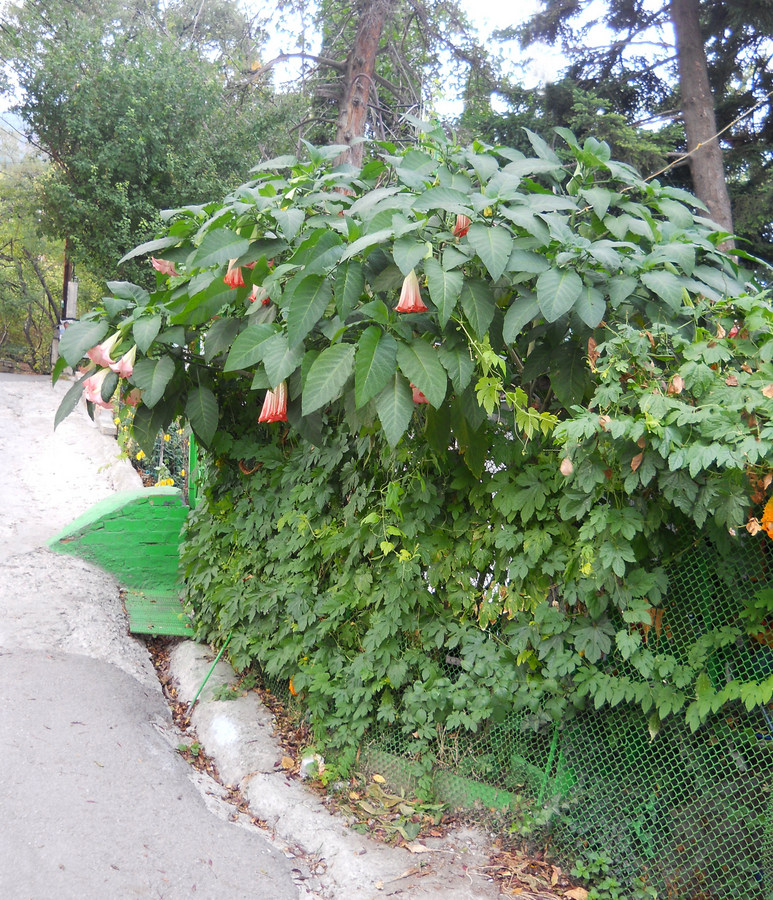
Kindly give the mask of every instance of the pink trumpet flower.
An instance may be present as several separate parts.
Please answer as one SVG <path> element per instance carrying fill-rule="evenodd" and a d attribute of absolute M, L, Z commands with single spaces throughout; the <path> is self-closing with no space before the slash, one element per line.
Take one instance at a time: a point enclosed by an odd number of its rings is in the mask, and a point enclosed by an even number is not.
<path fill-rule="evenodd" d="M 116 331 L 110 338 L 90 349 L 87 353 L 88 358 L 97 365 L 107 367 L 111 366 L 116 362 L 109 356 L 120 338 L 120 333 Z"/>
<path fill-rule="evenodd" d="M 181 274 L 176 271 L 174 263 L 170 261 L 151 257 L 151 263 L 154 269 L 155 269 L 163 275 L 170 276 L 177 276 Z"/>
<path fill-rule="evenodd" d="M 83 382 L 86 400 L 100 407 L 107 409 L 112 409 L 112 404 L 102 399 L 102 387 L 106 377 L 110 370 L 106 368 L 102 368 Z"/>
<path fill-rule="evenodd" d="M 419 404 L 428 404 L 429 400 L 423 392 L 413 384 L 411 382 L 412 394 L 412 398 L 414 403 Z"/>
<path fill-rule="evenodd" d="M 457 214 L 456 221 L 452 233 L 456 237 L 462 237 L 466 235 L 470 227 L 471 221 L 468 216 L 461 214 Z"/>
<path fill-rule="evenodd" d="M 110 365 L 111 370 L 123 378 L 129 378 L 132 374 L 136 357 L 137 347 L 135 344 L 131 349 L 120 358 L 117 362 Z"/>
<path fill-rule="evenodd" d="M 398 305 L 395 307 L 395 311 L 402 313 L 425 312 L 428 308 L 421 299 L 421 297 L 418 279 L 413 268 L 404 280 Z"/>
<path fill-rule="evenodd" d="M 234 266 L 236 259 L 231 259 L 229 262 L 227 272 L 224 277 L 224 281 L 230 288 L 234 289 L 245 285 L 240 267 Z"/>
<path fill-rule="evenodd" d="M 269 390 L 266 395 L 261 413 L 258 420 L 259 423 L 267 423 L 284 422 L 288 421 L 287 416 L 287 386 L 284 380 L 273 390 Z"/>

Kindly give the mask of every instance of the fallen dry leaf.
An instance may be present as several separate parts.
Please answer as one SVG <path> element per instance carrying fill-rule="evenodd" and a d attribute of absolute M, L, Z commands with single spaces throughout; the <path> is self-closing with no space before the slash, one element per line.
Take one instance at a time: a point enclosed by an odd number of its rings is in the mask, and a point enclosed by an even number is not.
<path fill-rule="evenodd" d="M 373 781 L 379 784 L 383 784 L 387 781 L 386 780 L 382 775 L 378 774 L 374 774 L 372 777 Z"/>
<path fill-rule="evenodd" d="M 293 769 L 294 765 L 294 760 L 288 756 L 283 756 L 281 760 L 281 765 L 284 770 L 289 770 Z"/>
<path fill-rule="evenodd" d="M 418 867 L 412 867 L 408 869 L 399 875 L 394 878 L 388 880 L 388 884 L 389 883 L 413 876 L 422 872 L 422 868 Z"/>
<path fill-rule="evenodd" d="M 434 852 L 433 849 L 426 846 L 417 842 L 413 842 L 409 843 L 403 843 L 404 848 L 415 854 Z"/>
<path fill-rule="evenodd" d="M 731 375 L 726 378 L 725 382 L 727 386 L 738 386 L 738 380 L 735 375 Z"/>
<path fill-rule="evenodd" d="M 573 900 L 584 900 L 588 897 L 589 891 L 581 887 L 575 887 L 566 892 L 564 896 Z"/>

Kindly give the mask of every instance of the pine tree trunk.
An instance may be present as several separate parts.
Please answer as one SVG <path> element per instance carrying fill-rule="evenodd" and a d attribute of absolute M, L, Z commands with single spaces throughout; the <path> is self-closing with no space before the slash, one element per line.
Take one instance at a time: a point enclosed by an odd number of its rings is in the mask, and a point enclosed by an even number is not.
<path fill-rule="evenodd" d="M 701 34 L 699 16 L 699 0 L 670 0 L 670 11 L 676 37 L 682 111 L 690 160 L 691 174 L 696 195 L 708 208 L 710 217 L 729 233 L 733 232 L 732 211 L 724 172 L 721 147 L 715 137 L 717 129 L 704 44 Z"/>
<path fill-rule="evenodd" d="M 363 160 L 363 143 L 351 143 L 357 138 L 364 136 L 368 110 L 369 95 L 375 70 L 375 62 L 384 25 L 395 0 L 363 0 L 359 5 L 360 18 L 353 48 L 349 53 L 341 98 L 339 102 L 339 114 L 337 124 L 336 143 L 349 145 L 350 149 L 337 158 L 336 163 L 347 162 L 360 168 Z"/>

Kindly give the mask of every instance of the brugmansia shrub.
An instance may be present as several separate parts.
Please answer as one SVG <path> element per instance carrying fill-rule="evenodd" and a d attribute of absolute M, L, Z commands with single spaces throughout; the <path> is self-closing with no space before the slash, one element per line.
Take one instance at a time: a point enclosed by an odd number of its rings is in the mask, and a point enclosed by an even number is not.
<path fill-rule="evenodd" d="M 330 165 L 338 148 L 309 148 L 306 160 L 284 157 L 257 166 L 253 179 L 220 202 L 169 212 L 167 232 L 129 255 L 156 254 L 157 290 L 150 294 L 132 284 L 113 282 L 100 310 L 67 331 L 60 350 L 70 365 L 107 339 L 114 357 L 138 347 L 132 371 L 102 375 L 97 400 L 136 389 L 142 396 L 133 421 L 136 439 L 147 444 L 177 416 L 185 416 L 207 454 L 209 478 L 182 549 L 182 570 L 201 638 L 217 642 L 232 633 L 229 651 L 237 668 L 256 663 L 302 692 L 318 737 L 350 757 L 368 727 L 392 722 L 418 759 L 445 730 L 480 731 L 520 708 L 535 726 L 583 704 L 638 704 L 653 730 L 666 715 L 686 716 L 693 729 L 730 699 L 756 705 L 773 697 L 773 679 L 715 685 L 706 676 L 709 654 L 759 631 L 771 605 L 766 594 L 756 598 L 744 620 L 722 622 L 678 656 L 648 637 L 682 615 L 669 593 L 669 561 L 679 538 L 703 537 L 721 554 L 759 530 L 773 531 L 764 507 L 771 479 L 773 391 L 773 310 L 737 262 L 717 248 L 723 237 L 701 216 L 694 198 L 611 160 L 607 145 L 559 130 L 560 152 L 530 133 L 534 156 L 478 143 L 462 150 L 431 129 L 409 150 L 381 143 L 361 172 Z M 60 418 L 78 401 L 80 382 L 65 398 Z"/>

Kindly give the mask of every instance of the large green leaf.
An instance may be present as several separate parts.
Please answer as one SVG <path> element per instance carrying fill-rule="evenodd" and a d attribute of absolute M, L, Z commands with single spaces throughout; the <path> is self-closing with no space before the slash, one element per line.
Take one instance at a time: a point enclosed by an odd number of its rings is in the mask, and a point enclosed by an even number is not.
<path fill-rule="evenodd" d="M 142 404 L 149 408 L 154 407 L 163 396 L 167 386 L 175 373 L 175 365 L 173 359 L 166 355 L 156 359 L 144 358 L 137 361 L 133 369 L 132 381 L 142 392 Z"/>
<path fill-rule="evenodd" d="M 139 245 L 122 257 L 119 261 L 119 265 L 126 261 L 141 255 L 176 246 L 180 243 L 180 237 L 176 236 L 168 236 L 148 241 Z"/>
<path fill-rule="evenodd" d="M 463 285 L 461 293 L 461 306 L 477 338 L 482 339 L 486 333 L 493 319 L 495 308 L 495 303 L 493 295 L 487 283 L 479 279 L 466 279 Z"/>
<path fill-rule="evenodd" d="M 205 447 L 210 445 L 217 429 L 219 414 L 217 399 L 211 390 L 207 387 L 199 386 L 191 391 L 188 395 L 184 413 L 197 437 Z"/>
<path fill-rule="evenodd" d="M 267 323 L 259 323 L 248 327 L 235 338 L 224 366 L 224 371 L 232 371 L 240 369 L 250 368 L 261 361 L 265 342 L 277 332 L 275 326 Z"/>
<path fill-rule="evenodd" d="M 345 261 L 357 255 L 363 251 L 378 244 L 383 243 L 393 238 L 395 233 L 394 227 L 381 229 L 369 234 L 362 236 L 350 244 L 346 249 L 341 257 L 341 261 Z"/>
<path fill-rule="evenodd" d="M 146 290 L 139 286 L 130 282 L 116 281 L 109 281 L 107 286 L 113 295 L 118 298 L 129 301 L 140 307 L 146 306 L 150 300 L 150 296 Z"/>
<path fill-rule="evenodd" d="M 497 281 L 503 273 L 508 264 L 513 247 L 513 238 L 509 231 L 503 226 L 487 226 L 480 223 L 476 223 L 471 225 L 467 235 L 467 240 L 484 264 L 493 281 Z"/>
<path fill-rule="evenodd" d="M 357 408 L 361 408 L 385 387 L 389 379 L 395 373 L 396 363 L 397 344 L 393 337 L 374 325 L 368 327 L 360 338 L 357 347 L 354 367 L 355 381 L 355 403 Z"/>
<path fill-rule="evenodd" d="M 576 404 L 581 404 L 590 376 L 586 362 L 584 349 L 576 343 L 572 343 L 561 348 L 560 352 L 552 353 L 549 365 L 549 369 L 551 385 L 556 396 L 563 406 L 567 409 Z"/>
<path fill-rule="evenodd" d="M 157 336 L 161 328 L 162 320 L 160 316 L 156 315 L 151 317 L 143 317 L 134 322 L 132 329 L 133 336 L 138 349 L 143 353 L 146 352 Z"/>
<path fill-rule="evenodd" d="M 204 340 L 204 359 L 208 364 L 219 354 L 231 346 L 239 330 L 241 320 L 229 317 L 225 317 L 217 320 L 208 328 Z"/>
<path fill-rule="evenodd" d="M 436 350 L 425 341 L 418 339 L 409 344 L 400 343 L 397 350 L 397 361 L 400 369 L 403 373 L 427 398 L 433 407 L 438 408 L 445 398 L 448 378 L 446 371 L 441 363 Z"/>
<path fill-rule="evenodd" d="M 68 390 L 61 402 L 55 415 L 54 424 L 54 429 L 75 409 L 81 398 L 84 390 L 83 383 L 93 372 L 92 371 L 82 375 Z"/>
<path fill-rule="evenodd" d="M 582 290 L 583 282 L 579 275 L 572 269 L 551 269 L 539 275 L 536 286 L 538 302 L 542 313 L 548 322 L 553 322 L 572 309 Z"/>
<path fill-rule="evenodd" d="M 59 354 L 65 358 L 69 366 L 76 367 L 88 350 L 99 344 L 108 332 L 108 325 L 102 321 L 81 320 L 70 324 L 65 330 L 59 345 Z"/>
<path fill-rule="evenodd" d="M 606 304 L 602 293 L 596 288 L 592 286 L 584 284 L 580 294 L 574 306 L 575 311 L 585 324 L 594 329 L 599 325 L 603 318 L 606 311 Z"/>
<path fill-rule="evenodd" d="M 165 402 L 160 402 L 153 408 L 148 407 L 143 403 L 136 410 L 132 422 L 132 437 L 148 457 L 152 456 L 157 436 L 160 430 L 165 429 L 173 418 L 173 410 L 172 405 Z"/>
<path fill-rule="evenodd" d="M 413 203 L 413 209 L 422 212 L 437 209 L 448 213 L 472 216 L 473 212 L 471 208 L 468 195 L 448 187 L 438 186 L 422 192 L 417 196 Z"/>
<path fill-rule="evenodd" d="M 304 356 L 304 346 L 300 344 L 291 348 L 288 343 L 287 337 L 282 331 L 267 339 L 262 345 L 262 360 L 272 389 L 288 377 L 300 366 Z"/>
<path fill-rule="evenodd" d="M 678 277 L 669 271 L 657 271 L 644 272 L 641 276 L 641 282 L 660 298 L 674 311 L 680 311 L 683 301 L 683 281 Z"/>
<path fill-rule="evenodd" d="M 403 276 L 407 276 L 427 254 L 428 250 L 427 243 L 409 235 L 400 238 L 394 243 L 392 251 L 393 257 Z"/>
<path fill-rule="evenodd" d="M 354 345 L 340 343 L 329 347 L 322 351 L 312 364 L 304 383 L 302 401 L 302 412 L 305 416 L 338 398 L 343 387 L 352 373 L 355 349 Z"/>
<path fill-rule="evenodd" d="M 521 332 L 525 325 L 539 316 L 541 312 L 536 294 L 530 292 L 525 294 L 516 296 L 505 314 L 503 326 L 503 338 L 508 344 L 512 344 Z"/>
<path fill-rule="evenodd" d="M 557 165 L 561 165 L 561 160 L 553 150 L 548 145 L 543 138 L 528 128 L 523 128 L 532 146 L 539 157 L 552 163 Z"/>
<path fill-rule="evenodd" d="M 287 334 L 290 345 L 294 346 L 300 343 L 317 323 L 324 313 L 331 298 L 332 292 L 330 281 L 321 275 L 311 275 L 303 279 L 297 284 L 290 300 L 287 316 Z"/>
<path fill-rule="evenodd" d="M 336 307 L 339 317 L 344 321 L 361 300 L 364 288 L 364 276 L 361 262 L 354 260 L 350 260 L 337 268 L 335 283 L 335 295 Z"/>
<path fill-rule="evenodd" d="M 424 268 L 427 279 L 430 297 L 437 308 L 440 326 L 444 327 L 453 313 L 460 296 L 464 280 L 463 273 L 455 270 L 447 271 L 435 258 L 430 258 L 425 261 Z"/>
<path fill-rule="evenodd" d="M 375 400 L 377 413 L 389 445 L 395 447 L 408 427 L 413 414 L 414 408 L 411 389 L 407 380 L 400 373 L 396 372 L 393 377 Z"/>
<path fill-rule="evenodd" d="M 187 301 L 183 297 L 181 309 L 177 308 L 169 320 L 173 324 L 180 324 L 188 326 L 201 324 L 206 322 L 218 313 L 222 307 L 233 299 L 233 292 L 223 283 L 222 279 L 216 279 L 210 283 L 207 288 L 191 296 Z"/>
<path fill-rule="evenodd" d="M 474 363 L 471 357 L 469 348 L 466 346 L 450 348 L 442 344 L 438 349 L 438 356 L 442 365 L 446 370 L 456 392 L 461 393 L 470 382 L 474 371 Z"/>
<path fill-rule="evenodd" d="M 190 265 L 201 268 L 225 264 L 231 259 L 238 258 L 249 249 L 249 240 L 242 237 L 230 229 L 221 227 L 207 233 L 199 246 L 190 259 Z"/>
<path fill-rule="evenodd" d="M 297 234 L 305 218 L 305 214 L 303 210 L 291 207 L 287 209 L 276 209 L 271 212 L 277 223 L 282 234 L 288 241 L 292 241 Z"/>
<path fill-rule="evenodd" d="M 627 299 L 635 290 L 639 283 L 637 279 L 631 276 L 617 275 L 611 278 L 607 283 L 610 301 L 613 307 L 617 307 L 621 303 Z"/>
<path fill-rule="evenodd" d="M 592 208 L 597 217 L 601 220 L 606 215 L 613 197 L 612 192 L 607 189 L 599 187 L 594 187 L 581 190 L 580 195 Z"/>
<path fill-rule="evenodd" d="M 540 274 L 550 267 L 550 262 L 542 255 L 530 250 L 514 249 L 511 253 L 507 265 L 507 271 L 519 274 Z"/>

